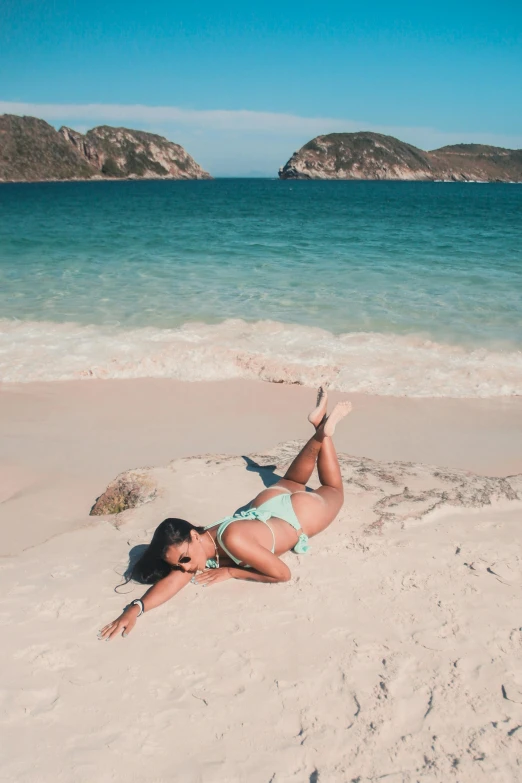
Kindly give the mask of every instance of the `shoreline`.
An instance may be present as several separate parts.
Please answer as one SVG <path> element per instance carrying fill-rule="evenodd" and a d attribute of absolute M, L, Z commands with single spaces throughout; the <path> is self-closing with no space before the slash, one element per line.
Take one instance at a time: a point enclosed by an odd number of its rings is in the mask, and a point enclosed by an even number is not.
<path fill-rule="evenodd" d="M 264 320 L 231 317 L 215 323 L 195 320 L 168 327 L 129 325 L 123 329 L 119 324 L 99 325 L 65 321 L 21 321 L 0 318 L 0 376 L 5 384 L 72 382 L 79 380 L 168 379 L 192 382 L 210 382 L 237 379 L 301 385 L 314 389 L 319 383 L 327 383 L 331 389 L 375 395 L 419 399 L 478 399 L 522 397 L 522 355 L 519 342 L 483 344 L 445 343 L 442 335 L 436 340 L 425 334 L 400 334 L 356 331 L 340 333 L 312 324 L 286 323 L 268 318 Z"/>

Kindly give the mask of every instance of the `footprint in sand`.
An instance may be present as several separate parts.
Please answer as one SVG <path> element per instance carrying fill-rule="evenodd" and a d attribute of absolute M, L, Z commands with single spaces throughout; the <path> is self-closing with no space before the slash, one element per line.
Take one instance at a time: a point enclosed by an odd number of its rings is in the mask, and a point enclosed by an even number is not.
<path fill-rule="evenodd" d="M 7 722 L 12 723 L 16 723 L 20 721 L 26 721 L 28 716 L 35 718 L 44 718 L 49 719 L 51 714 L 58 704 L 60 700 L 57 690 L 53 688 L 44 688 L 40 689 L 25 689 L 14 691 L 10 691 L 4 690 L 0 691 L 0 696 L 5 705 L 4 709 L 8 717 Z"/>
<path fill-rule="evenodd" d="M 36 605 L 34 608 L 35 614 L 48 615 L 52 616 L 56 619 L 77 619 L 87 616 L 79 611 L 88 605 L 88 599 L 53 599 Z"/>
<path fill-rule="evenodd" d="M 453 649 L 459 642 L 458 636 L 461 628 L 457 625 L 452 625 L 446 623 L 437 628 L 424 629 L 413 633 L 413 641 L 426 649 L 434 651 L 445 651 Z"/>
<path fill-rule="evenodd" d="M 78 686 L 89 686 L 102 680 L 102 675 L 98 672 L 92 669 L 79 669 L 78 671 L 73 673 L 68 677 L 68 681 L 72 684 Z"/>
<path fill-rule="evenodd" d="M 15 659 L 27 660 L 31 667 L 36 668 L 53 671 L 58 671 L 69 668 L 73 668 L 77 665 L 79 646 L 77 645 L 68 646 L 64 649 L 52 648 L 46 645 L 34 645 L 30 647 L 22 650 L 15 654 Z"/>

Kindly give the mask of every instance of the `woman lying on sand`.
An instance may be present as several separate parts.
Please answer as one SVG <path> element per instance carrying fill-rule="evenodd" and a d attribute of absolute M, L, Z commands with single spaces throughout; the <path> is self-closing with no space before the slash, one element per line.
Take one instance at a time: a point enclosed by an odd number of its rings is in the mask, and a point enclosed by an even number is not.
<path fill-rule="evenodd" d="M 153 584 L 142 598 L 131 602 L 118 619 L 105 626 L 99 633 L 100 639 L 110 640 L 120 634 L 125 637 L 130 633 L 140 615 L 166 602 L 190 582 L 205 586 L 232 578 L 249 581 L 271 583 L 289 581 L 290 569 L 279 557 L 291 549 L 300 554 L 308 551 L 308 540 L 328 527 L 336 517 L 343 503 L 343 488 L 339 464 L 332 439 L 337 423 L 351 411 L 351 403 L 347 401 L 337 404 L 330 415 L 326 415 L 327 393 L 320 387 L 316 407 L 308 417 L 316 431 L 291 464 L 284 477 L 273 486 L 260 492 L 244 511 L 202 528 L 182 519 L 168 518 L 158 526 L 146 551 L 133 567 L 130 578 Z M 316 463 L 321 486 L 313 492 L 305 490 Z"/>

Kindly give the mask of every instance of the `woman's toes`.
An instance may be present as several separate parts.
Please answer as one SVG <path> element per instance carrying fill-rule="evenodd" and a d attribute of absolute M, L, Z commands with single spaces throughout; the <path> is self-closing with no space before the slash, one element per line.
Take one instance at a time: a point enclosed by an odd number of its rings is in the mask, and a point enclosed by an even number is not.
<path fill-rule="evenodd" d="M 332 412 L 328 417 L 324 426 L 324 434 L 327 436 L 332 437 L 335 431 L 336 426 L 340 420 L 350 413 L 352 409 L 352 405 L 350 401 L 346 400 L 337 404 L 334 408 Z"/>
<path fill-rule="evenodd" d="M 320 426 L 324 419 L 326 414 L 327 402 L 327 393 L 324 387 L 320 386 L 318 390 L 316 406 L 313 411 L 309 414 L 308 419 L 316 428 Z"/>

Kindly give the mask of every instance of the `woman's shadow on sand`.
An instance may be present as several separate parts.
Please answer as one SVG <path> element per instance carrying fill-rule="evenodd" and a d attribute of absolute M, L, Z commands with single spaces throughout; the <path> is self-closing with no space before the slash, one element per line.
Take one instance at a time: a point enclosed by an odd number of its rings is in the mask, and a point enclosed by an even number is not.
<path fill-rule="evenodd" d="M 277 465 L 261 465 L 246 455 L 242 455 L 242 457 L 245 461 L 246 465 L 246 470 L 249 472 L 254 472 L 258 474 L 265 488 L 270 488 L 283 478 L 282 476 L 276 474 Z M 248 503 L 238 508 L 234 513 L 237 514 L 251 507 L 251 500 Z M 312 488 L 308 487 L 304 487 L 307 492 L 313 492 Z"/>
<path fill-rule="evenodd" d="M 275 474 L 276 465 L 260 465 L 248 456 L 243 455 L 242 458 L 245 460 L 247 472 L 256 472 L 259 476 L 264 484 L 265 488 L 269 488 L 278 482 L 282 477 Z"/>
<path fill-rule="evenodd" d="M 265 487 L 266 488 L 270 488 L 283 478 L 283 476 L 277 475 L 275 472 L 277 465 L 260 465 L 249 457 L 244 455 L 242 457 L 246 463 L 246 470 L 249 472 L 256 472 L 260 477 Z M 307 492 L 311 492 L 314 490 L 308 486 L 304 488 Z M 247 506 L 241 507 L 246 508 Z"/>

